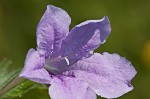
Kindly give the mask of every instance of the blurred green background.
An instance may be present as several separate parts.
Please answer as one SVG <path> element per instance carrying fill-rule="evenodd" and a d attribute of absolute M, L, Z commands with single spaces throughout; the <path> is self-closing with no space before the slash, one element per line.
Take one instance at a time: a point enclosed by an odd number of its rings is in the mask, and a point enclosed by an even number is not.
<path fill-rule="evenodd" d="M 0 0 L 0 59 L 6 57 L 13 61 L 13 65 L 10 67 L 12 70 L 18 68 L 23 67 L 27 51 L 31 48 L 36 48 L 36 37 L 35 33 L 36 31 L 36 27 L 46 8 L 46 4 L 51 4 L 60 7 L 68 12 L 72 19 L 72 23 L 70 27 L 71 28 L 77 24 L 88 19 L 99 19 L 106 15 L 109 17 L 111 24 L 112 30 L 111 34 L 104 45 L 102 45 L 95 51 L 100 53 L 106 51 L 110 53 L 117 53 L 121 55 L 121 56 L 125 56 L 128 60 L 130 60 L 138 72 L 136 76 L 132 81 L 133 86 L 135 87 L 134 90 L 126 94 L 118 99 L 150 99 L 150 11 L 149 13 L 150 5 L 150 0 Z M 35 89 L 28 92 L 18 99 L 30 99 L 34 98 L 39 99 L 49 99 L 48 95 L 47 90 L 43 89 Z"/>

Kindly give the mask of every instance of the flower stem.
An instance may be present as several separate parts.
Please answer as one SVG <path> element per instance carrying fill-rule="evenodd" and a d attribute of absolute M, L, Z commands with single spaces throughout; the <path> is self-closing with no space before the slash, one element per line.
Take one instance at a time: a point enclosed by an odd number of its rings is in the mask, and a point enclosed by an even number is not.
<path fill-rule="evenodd" d="M 4 87 L 5 88 L 0 89 L 0 96 L 4 94 L 6 94 L 4 93 L 10 90 L 10 89 L 14 87 L 20 83 L 25 79 L 22 78 L 17 76 L 17 77 Z"/>

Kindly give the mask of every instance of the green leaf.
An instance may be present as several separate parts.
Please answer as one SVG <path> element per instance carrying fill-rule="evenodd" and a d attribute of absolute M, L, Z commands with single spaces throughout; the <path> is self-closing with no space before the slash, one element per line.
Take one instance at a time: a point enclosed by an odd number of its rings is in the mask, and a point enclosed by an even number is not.
<path fill-rule="evenodd" d="M 43 87 L 41 88 L 38 87 L 31 90 L 30 90 L 24 94 L 19 96 L 20 97 L 13 98 L 16 99 L 33 99 L 31 98 L 38 99 L 50 99 L 50 97 L 48 93 L 48 90 L 47 85 L 44 89 Z"/>
<path fill-rule="evenodd" d="M 11 63 L 13 63 L 9 60 L 5 58 L 6 59 L 3 59 L 0 63 L 0 99 L 10 99 L 21 96 L 22 95 L 28 91 L 37 87 L 38 86 L 40 85 L 38 84 L 37 84 L 31 81 L 18 77 L 19 73 L 20 73 L 21 69 L 13 70 L 14 71 L 10 70 L 9 69 Z"/>
<path fill-rule="evenodd" d="M 18 74 L 20 70 L 18 69 L 14 71 L 9 72 L 11 71 L 9 71 L 9 67 L 12 62 L 13 61 L 7 60 L 6 58 L 4 59 L 0 62 L 0 89 L 2 89 L 10 83 Z"/>
<path fill-rule="evenodd" d="M 20 97 L 27 92 L 32 89 L 36 88 L 36 87 L 39 85 L 31 81 L 27 80 L 23 80 L 22 82 L 14 87 L 8 91 L 3 95 L 2 94 L 2 99 L 9 99 L 17 97 Z"/>

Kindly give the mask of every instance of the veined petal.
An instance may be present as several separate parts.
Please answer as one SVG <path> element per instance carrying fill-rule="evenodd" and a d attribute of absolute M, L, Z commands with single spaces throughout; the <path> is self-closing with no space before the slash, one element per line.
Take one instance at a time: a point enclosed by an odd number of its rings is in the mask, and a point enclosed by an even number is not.
<path fill-rule="evenodd" d="M 84 99 L 96 99 L 97 95 L 95 93 L 92 89 L 88 87 L 87 92 Z"/>
<path fill-rule="evenodd" d="M 50 5 L 48 5 L 46 10 L 37 27 L 37 33 L 36 31 L 37 37 L 37 47 L 38 45 L 37 49 L 43 54 L 46 54 L 48 56 L 53 53 L 53 56 L 58 56 L 60 53 L 61 45 L 63 38 L 64 40 L 66 36 L 69 31 L 69 27 L 71 20 L 68 14 L 67 13 L 67 12 L 60 8 Z"/>
<path fill-rule="evenodd" d="M 40 56 L 39 52 L 35 51 L 34 49 L 30 49 L 28 53 L 26 58 L 25 65 L 20 75 L 18 76 L 23 77 L 29 79 L 35 82 L 42 83 L 44 83 L 49 84 L 51 80 L 51 78 L 49 74 L 44 68 L 44 66 L 43 68 L 45 62 L 45 58 L 41 56 Z"/>
<path fill-rule="evenodd" d="M 96 53 L 90 57 L 79 61 L 70 68 L 70 71 L 65 72 L 64 74 L 67 75 L 75 76 L 75 77 L 88 83 L 90 88 L 92 88 L 95 92 L 96 94 L 106 98 L 116 98 L 124 94 L 133 89 L 132 85 L 130 83 L 131 79 L 136 75 L 136 71 L 130 62 L 125 59 L 125 58 L 120 56 L 116 54 L 111 54 L 104 52 L 106 53 L 100 54 Z"/>
<path fill-rule="evenodd" d="M 108 36 L 109 36 L 111 30 L 110 23 L 108 19 L 109 18 L 105 16 L 105 17 L 100 20 L 89 20 L 82 23 L 74 27 L 70 32 L 66 39 L 63 43 L 64 56 L 68 56 L 69 59 L 75 58 L 79 58 L 79 59 L 81 58 L 88 53 L 90 52 L 88 51 L 92 51 L 94 50 L 100 46 L 100 44 L 103 44 Z"/>
<path fill-rule="evenodd" d="M 53 79 L 51 83 L 51 85 L 49 89 L 49 93 L 51 98 L 54 99 L 96 99 L 96 95 L 95 94 L 92 90 L 88 88 L 88 84 L 81 81 L 77 80 L 76 79 L 67 77 L 68 78 L 63 78 L 63 80 L 61 80 L 57 78 Z"/>

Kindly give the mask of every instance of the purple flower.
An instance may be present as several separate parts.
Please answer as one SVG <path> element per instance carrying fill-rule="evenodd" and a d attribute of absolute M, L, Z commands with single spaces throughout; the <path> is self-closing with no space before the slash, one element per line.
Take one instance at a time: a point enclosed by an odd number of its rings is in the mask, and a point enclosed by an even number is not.
<path fill-rule="evenodd" d="M 35 82 L 47 84 L 52 84 L 49 88 L 49 94 L 52 99 L 96 99 L 96 94 L 102 97 L 109 98 L 116 98 L 132 90 L 133 88 L 130 82 L 135 75 L 136 71 L 130 62 L 123 57 L 122 57 L 117 54 L 110 54 L 106 52 L 102 54 L 92 52 L 105 42 L 111 31 L 110 22 L 106 16 L 99 20 L 89 20 L 77 25 L 69 32 L 69 26 L 71 22 L 69 15 L 65 11 L 60 8 L 51 5 L 47 5 L 47 9 L 37 27 L 37 33 L 36 31 L 37 39 L 37 50 L 30 49 L 27 55 L 24 68 L 19 76 L 22 77 L 27 78 Z"/>

